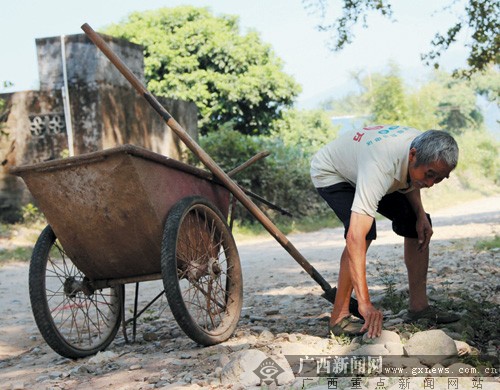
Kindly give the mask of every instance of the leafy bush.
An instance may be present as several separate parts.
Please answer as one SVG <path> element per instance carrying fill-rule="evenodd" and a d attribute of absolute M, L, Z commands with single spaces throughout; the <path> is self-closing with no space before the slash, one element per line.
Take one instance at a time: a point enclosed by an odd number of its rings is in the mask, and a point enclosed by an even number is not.
<path fill-rule="evenodd" d="M 283 113 L 283 118 L 274 122 L 271 136 L 282 140 L 285 146 L 290 147 L 298 147 L 304 154 L 304 156 L 311 156 L 324 145 L 331 141 L 337 136 L 339 126 L 333 126 L 329 115 L 323 110 L 289 110 Z"/>
<path fill-rule="evenodd" d="M 466 131 L 456 138 L 459 145 L 460 151 L 459 163 L 457 167 L 457 174 L 464 183 L 464 184 L 483 183 L 483 178 L 498 185 L 500 182 L 500 143 L 496 142 L 490 134 L 485 131 Z"/>
<path fill-rule="evenodd" d="M 238 174 L 234 178 L 237 182 L 247 189 L 265 198 L 271 202 L 291 212 L 297 220 L 307 217 L 319 218 L 328 215 L 333 215 L 322 199 L 318 195 L 311 181 L 309 172 L 310 162 L 313 153 L 325 143 L 335 137 L 336 131 L 329 123 L 328 118 L 312 112 L 294 112 L 287 113 L 284 119 L 275 125 L 271 136 L 250 136 L 244 135 L 232 129 L 231 122 L 221 127 L 219 131 L 210 133 L 200 138 L 200 143 L 203 149 L 227 172 L 244 162 L 259 152 L 266 150 L 271 152 L 270 156 L 254 164 Z M 236 217 L 248 223 L 254 219 L 248 211 L 240 205 L 236 213 Z M 262 206 L 273 220 L 283 221 L 283 217 L 277 212 Z"/>
<path fill-rule="evenodd" d="M 44 217 L 40 210 L 34 205 L 31 203 L 26 204 L 28 205 L 23 206 L 21 210 L 23 222 L 29 224 L 34 224 L 40 222 L 44 220 Z"/>

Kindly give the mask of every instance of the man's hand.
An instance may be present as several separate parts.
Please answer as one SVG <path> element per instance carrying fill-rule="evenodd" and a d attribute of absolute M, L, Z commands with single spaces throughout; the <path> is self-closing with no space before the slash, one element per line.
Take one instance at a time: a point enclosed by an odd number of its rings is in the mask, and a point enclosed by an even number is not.
<path fill-rule="evenodd" d="M 419 243 L 418 250 L 421 251 L 425 250 L 428 248 L 431 237 L 433 234 L 433 230 L 431 225 L 425 213 L 423 215 L 417 218 L 416 229 L 418 236 L 418 245 Z"/>
<path fill-rule="evenodd" d="M 361 330 L 362 332 L 367 330 L 367 334 L 369 338 L 373 338 L 381 336 L 383 317 L 382 312 L 378 310 L 371 304 L 364 305 L 360 304 L 358 308 L 360 313 L 364 317 L 365 323 Z"/>

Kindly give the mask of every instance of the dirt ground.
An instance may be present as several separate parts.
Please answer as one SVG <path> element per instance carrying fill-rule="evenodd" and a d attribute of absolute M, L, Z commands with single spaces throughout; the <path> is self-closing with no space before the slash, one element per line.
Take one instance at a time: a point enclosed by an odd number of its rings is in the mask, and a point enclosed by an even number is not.
<path fill-rule="evenodd" d="M 28 294 L 28 263 L 12 263 L 0 268 L 0 389 L 30 388 L 143 388 L 154 387 L 154 381 L 147 379 L 167 374 L 167 383 L 176 381 L 181 370 L 190 372 L 196 382 L 196 370 L 205 371 L 198 383 L 216 387 L 207 378 L 212 367 L 207 367 L 204 362 L 206 348 L 199 347 L 182 334 L 171 317 L 164 299 L 160 303 L 163 320 L 161 327 L 154 327 L 155 322 L 142 324 L 138 333 L 138 342 L 126 346 L 120 333 L 109 349 L 120 356 L 117 367 L 107 370 L 103 369 L 100 375 L 76 375 L 74 370 L 88 363 L 88 358 L 72 361 L 60 357 L 46 345 L 33 320 Z M 321 289 L 270 236 L 237 243 L 243 268 L 244 286 L 244 306 L 238 330 L 231 340 L 233 344 L 256 329 L 259 320 L 275 334 L 282 332 L 309 334 L 326 337 L 326 322 L 308 323 L 303 319 L 323 317 L 331 308 L 328 302 L 320 298 Z M 500 196 L 484 198 L 442 210 L 433 214 L 434 235 L 432 240 L 429 279 L 430 291 L 439 294 L 445 291 L 462 290 L 494 304 L 500 304 L 498 290 L 500 283 L 499 269 L 500 250 L 481 252 L 474 249 L 474 244 L 481 240 L 489 240 L 500 234 Z M 389 221 L 378 221 L 378 238 L 369 249 L 367 270 L 370 290 L 373 297 L 381 297 L 386 286 L 382 275 L 391 274 L 397 288 L 405 288 L 406 281 L 401 238 L 392 233 Z M 288 236 L 290 240 L 330 283 L 334 284 L 337 276 L 338 261 L 344 244 L 342 230 L 338 228 Z M 161 287 L 156 281 L 141 284 L 141 303 L 157 294 Z M 160 336 L 158 341 L 145 341 L 144 336 L 149 330 Z M 12 242 L 0 242 L 0 247 L 13 246 Z M 275 316 L 269 316 L 269 309 L 274 309 Z M 17 237 L 22 244 L 23 237 Z M 129 302 L 132 294 L 128 292 Z"/>

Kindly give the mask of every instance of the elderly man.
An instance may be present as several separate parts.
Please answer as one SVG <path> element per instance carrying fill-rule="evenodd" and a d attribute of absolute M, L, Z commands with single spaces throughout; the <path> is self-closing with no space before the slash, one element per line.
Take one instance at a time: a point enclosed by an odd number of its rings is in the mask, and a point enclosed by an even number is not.
<path fill-rule="evenodd" d="M 335 334 L 361 334 L 366 330 L 370 338 L 381 335 L 383 315 L 371 304 L 366 277 L 366 253 L 371 241 L 376 238 L 375 213 L 379 213 L 390 219 L 395 233 L 404 237 L 404 255 L 409 284 L 409 317 L 413 319 L 426 318 L 438 323 L 454 322 L 460 318 L 453 313 L 443 313 L 428 304 L 426 285 L 429 257 L 428 244 L 433 233 L 430 217 L 424 210 L 420 195 L 420 189 L 429 188 L 447 178 L 458 163 L 458 147 L 456 141 L 446 132 L 435 130 L 422 132 L 410 127 L 385 125 L 367 127 L 340 136 L 317 152 L 311 161 L 311 175 L 314 186 L 344 224 L 346 243 L 341 258 L 336 297 L 330 320 L 329 330 Z M 359 313 L 364 317 L 364 325 L 349 313 L 349 303 L 353 288 L 358 301 Z"/>

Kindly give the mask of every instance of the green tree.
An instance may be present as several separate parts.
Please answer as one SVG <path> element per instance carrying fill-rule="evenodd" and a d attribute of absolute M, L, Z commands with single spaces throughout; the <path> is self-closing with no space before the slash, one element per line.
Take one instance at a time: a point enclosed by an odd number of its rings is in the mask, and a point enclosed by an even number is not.
<path fill-rule="evenodd" d="M 390 74 L 383 76 L 379 76 L 373 80 L 373 91 L 369 92 L 371 96 L 372 106 L 373 123 L 401 124 L 406 122 L 408 117 L 408 110 L 403 82 L 398 73 L 396 68 L 392 67 Z"/>
<path fill-rule="evenodd" d="M 340 98 L 334 99 L 328 99 L 321 104 L 322 109 L 336 116 L 366 116 L 370 115 L 371 103 L 370 97 L 366 89 L 361 92 L 350 92 L 346 95 Z"/>
<path fill-rule="evenodd" d="M 373 79 L 371 74 L 365 75 L 365 72 L 361 70 L 350 71 L 350 76 L 356 83 L 358 87 L 358 92 L 353 91 L 340 98 L 332 99 L 328 99 L 321 103 L 321 107 L 331 115 L 340 116 L 369 116 L 371 112 L 372 99 L 371 92 L 373 89 Z M 377 78 L 377 73 L 374 77 Z"/>
<path fill-rule="evenodd" d="M 467 35 L 469 52 L 467 60 L 469 68 L 461 73 L 468 76 L 478 71 L 484 70 L 492 63 L 500 64 L 500 0 L 466 0 L 459 3 L 451 0 L 449 8 L 453 6 L 464 7 L 454 12 L 457 18 L 456 23 L 449 27 L 446 33 L 437 32 L 431 43 L 433 47 L 430 51 L 421 55 L 423 62 L 438 69 L 440 56 L 455 42 L 458 35 L 461 31 Z M 378 13 L 393 20 L 393 12 L 390 0 L 342 0 L 342 13 L 332 21 L 326 18 L 327 12 L 334 0 L 304 0 L 305 7 L 319 14 L 324 21 L 318 28 L 322 31 L 326 31 L 332 34 L 331 47 L 334 51 L 339 51 L 354 40 L 353 27 L 361 21 L 364 27 L 368 27 L 367 20 L 369 13 Z"/>
<path fill-rule="evenodd" d="M 286 147 L 297 147 L 305 157 L 309 157 L 327 143 L 336 138 L 339 128 L 333 125 L 329 115 L 323 110 L 298 110 L 292 109 L 285 112 L 282 119 L 275 121 L 271 137 L 280 139 Z"/>
<path fill-rule="evenodd" d="M 471 84 L 478 94 L 482 95 L 488 99 L 488 101 L 496 103 L 497 105 L 500 104 L 500 75 L 499 70 L 495 66 L 491 65 L 483 72 L 475 74 L 471 79 Z"/>
<path fill-rule="evenodd" d="M 441 128 L 445 129 L 454 134 L 459 134 L 468 129 L 473 129 L 478 130 L 483 123 L 483 117 L 477 105 L 477 98 L 478 92 L 470 81 L 457 79 L 444 72 L 435 72 L 434 79 L 438 86 L 434 91 L 439 98 L 437 107 L 435 113 Z"/>
<path fill-rule="evenodd" d="M 434 71 L 429 81 L 415 90 L 411 90 L 405 86 L 394 65 L 390 65 L 390 71 L 386 74 L 377 73 L 372 75 L 358 78 L 361 93 L 348 95 L 346 99 L 342 98 L 325 103 L 324 106 L 337 107 L 354 115 L 361 116 L 371 114 L 371 123 L 401 123 L 421 129 L 441 128 L 458 135 L 465 131 L 481 129 L 483 123 L 483 118 L 477 103 L 477 97 L 480 93 L 493 101 L 497 101 L 499 88 L 498 71 L 492 69 L 491 72 L 477 73 L 471 80 L 456 78 L 446 72 Z M 360 107 L 359 102 L 365 103 Z"/>
<path fill-rule="evenodd" d="M 145 74 L 148 86 L 151 92 L 159 96 L 194 101 L 200 112 L 199 127 L 202 134 L 216 130 L 223 124 L 230 121 L 235 129 L 245 134 L 268 134 L 270 122 L 280 118 L 284 108 L 290 107 L 300 91 L 300 87 L 290 75 L 284 74 L 282 61 L 277 57 L 269 45 L 262 42 L 257 32 L 251 31 L 243 35 L 239 32 L 238 17 L 226 15 L 215 17 L 206 9 L 187 6 L 174 8 L 164 8 L 153 11 L 132 13 L 123 23 L 109 26 L 102 32 L 115 36 L 120 37 L 144 46 L 145 66 Z"/>
<path fill-rule="evenodd" d="M 399 75 L 397 64 L 391 63 L 387 74 L 378 73 L 362 76 L 361 72 L 357 72 L 354 76 L 359 88 L 359 93 L 351 93 L 344 97 L 328 101 L 323 103 L 323 107 L 329 108 L 337 115 L 371 116 L 370 123 L 384 123 L 389 124 L 402 123 L 406 123 L 409 118 L 409 103 L 407 98 L 407 94 L 403 80 Z"/>
<path fill-rule="evenodd" d="M 436 114 L 436 110 L 439 104 L 439 101 L 441 94 L 437 92 L 443 90 L 437 82 L 431 81 L 408 94 L 406 97 L 408 112 L 407 124 L 418 129 L 426 130 L 427 129 L 440 129 L 439 119 Z"/>

